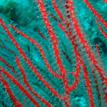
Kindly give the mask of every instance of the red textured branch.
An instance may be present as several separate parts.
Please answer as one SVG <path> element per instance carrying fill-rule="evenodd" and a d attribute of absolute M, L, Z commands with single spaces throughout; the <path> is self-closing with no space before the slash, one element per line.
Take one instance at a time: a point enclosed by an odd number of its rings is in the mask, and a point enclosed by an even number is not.
<path fill-rule="evenodd" d="M 86 5 L 92 12 L 95 16 L 96 17 L 97 17 L 100 22 L 105 26 L 106 29 L 107 27 L 107 23 L 102 17 L 94 8 L 90 3 L 89 0 L 83 0 Z"/>
<path fill-rule="evenodd" d="M 93 70 L 91 66 L 92 73 L 93 75 L 96 88 L 98 94 L 99 106 L 101 106 L 101 95 L 98 83 L 97 77 L 95 73 L 94 68 Z"/>
<path fill-rule="evenodd" d="M 77 64 L 76 67 L 76 71 L 74 72 L 72 72 L 72 74 L 75 78 L 75 80 L 73 84 L 69 87 L 69 92 L 71 92 L 76 89 L 79 83 L 80 71 L 80 64 Z"/>
<path fill-rule="evenodd" d="M 53 29 L 51 25 L 49 20 L 48 19 L 47 13 L 44 5 L 43 0 L 37 0 L 39 6 L 40 12 L 41 10 L 42 17 L 43 19 L 49 34 L 49 36 L 50 36 L 53 47 L 54 52 L 57 63 L 60 71 L 61 72 L 64 85 L 64 87 L 67 94 L 68 88 L 68 80 L 66 76 L 66 72 L 67 72 L 64 67 L 61 60 L 60 55 L 60 53 L 58 47 L 58 41 L 55 34 Z"/>
<path fill-rule="evenodd" d="M 11 40 L 18 50 L 21 55 L 29 66 L 34 73 L 39 79 L 41 81 L 42 81 L 45 86 L 57 97 L 61 99 L 63 97 L 61 96 L 60 96 L 58 92 L 45 80 L 37 70 L 30 60 L 26 55 L 18 43 L 17 43 L 12 34 L 8 29 L 4 22 L 3 23 L 2 19 L 0 19 L 0 23 L 1 25 L 4 29 Z"/>
<path fill-rule="evenodd" d="M 92 88 L 91 88 L 91 83 L 90 83 L 90 80 L 89 80 L 88 73 L 84 64 L 83 63 L 84 77 L 86 82 L 87 90 L 88 91 L 89 99 L 90 99 L 90 105 L 91 107 L 94 107 L 94 99 L 93 99 Z M 77 71 L 76 72 L 78 72 L 78 73 L 74 73 L 75 74 L 74 76 L 75 76 L 76 79 L 76 81 L 74 82 L 74 84 L 72 84 L 72 86 L 70 87 L 70 91 L 74 90 L 77 86 L 78 85 L 78 78 L 80 77 L 78 75 L 79 75 L 80 71 L 79 71 L 80 70 L 80 66 L 82 64 L 76 65 L 77 66 Z M 74 47 L 74 51 L 75 51 L 76 57 L 77 58 L 77 63 L 79 61 L 79 57 L 81 56 L 79 54 L 76 48 L 77 48 L 75 43 L 75 40 L 73 40 L 73 38 L 70 39 L 72 40 L 72 43 Z M 67 34 L 66 30 L 65 29 L 61 24 L 59 24 L 60 27 L 65 32 L 65 34 Z M 76 25 L 75 26 L 76 27 Z M 77 30 L 78 31 L 78 29 Z M 82 63 L 80 62 L 80 63 Z M 71 3 L 72 4 L 72 3 Z M 74 17 L 74 16 L 73 17 Z M 75 20 L 74 20 L 75 21 Z M 69 36 L 69 35 L 68 35 Z M 70 37 L 69 37 L 70 38 Z M 76 75 L 77 74 L 77 75 Z"/>
<path fill-rule="evenodd" d="M 63 26 L 64 29 L 69 29 L 70 30 L 69 27 L 70 27 L 70 22 L 67 20 L 69 18 L 69 10 L 68 10 L 68 6 L 69 4 L 66 3 L 65 8 L 66 8 L 66 13 L 67 13 L 67 19 L 64 18 L 63 14 L 61 12 L 59 9 L 56 3 L 56 1 L 55 0 L 52 0 L 52 4 L 53 4 L 54 9 L 61 20 L 62 22 L 58 24 L 59 27 L 62 27 Z M 60 21 L 56 19 L 55 17 L 53 17 L 55 20 Z M 51 16 L 53 16 L 51 15 Z M 62 24 L 61 23 L 62 23 Z M 63 24 L 63 25 L 62 25 Z"/>
<path fill-rule="evenodd" d="M 54 71 L 52 69 L 50 65 L 51 64 L 49 64 L 44 51 L 43 49 L 38 42 L 30 37 L 19 30 L 15 27 L 11 25 L 12 28 L 18 33 L 22 36 L 27 39 L 33 44 L 40 50 L 40 54 L 41 54 L 44 61 L 47 67 L 51 74 L 52 73 L 56 78 L 60 79 L 62 77 L 59 75 Z"/>
<path fill-rule="evenodd" d="M 69 93 L 74 90 L 77 86 L 79 82 L 80 70 L 80 65 L 81 67 L 80 60 L 80 55 L 78 51 L 75 39 L 77 37 L 75 35 L 73 36 L 72 32 L 68 31 L 70 32 L 67 32 L 63 25 L 59 23 L 58 25 L 64 32 L 67 37 L 70 41 L 73 46 L 74 50 L 74 52 L 76 59 L 76 72 L 72 72 L 73 76 L 75 77 L 75 81 L 69 88 Z M 71 29 L 70 27 L 69 30 Z"/>
<path fill-rule="evenodd" d="M 0 75 L 0 82 L 2 83 L 9 95 L 14 104 L 15 107 L 23 107 L 23 105 L 18 101 L 13 93 L 10 88 L 9 85 L 5 79 Z"/>
<path fill-rule="evenodd" d="M 86 67 L 84 63 L 83 62 L 83 67 L 84 75 L 86 86 L 88 92 L 90 103 L 90 107 L 95 107 L 94 100 L 93 96 L 92 91 L 91 85 L 88 72 Z"/>
<path fill-rule="evenodd" d="M 98 24 L 98 20 L 96 20 L 96 22 L 100 31 L 105 38 L 107 39 L 107 34 L 103 29 L 101 26 L 101 25 Z"/>
<path fill-rule="evenodd" d="M 53 6 L 59 17 L 63 22 L 64 18 L 62 14 L 58 8 L 58 7 L 55 0 L 52 0 L 52 2 Z"/>
<path fill-rule="evenodd" d="M 52 94 L 64 102 L 66 107 L 71 107 L 70 102 L 70 93 L 78 87 L 81 70 L 81 66 L 83 70 L 86 87 L 89 98 L 90 104 L 91 107 L 95 107 L 91 84 L 88 72 L 87 67 L 84 62 L 80 53 L 79 46 L 78 47 L 79 43 L 85 50 L 90 60 L 89 64 L 93 64 L 93 65 L 97 71 L 97 72 L 100 76 L 102 83 L 104 87 L 103 89 L 104 93 L 104 98 L 107 103 L 107 93 L 106 95 L 107 87 L 107 79 L 106 74 L 103 69 L 100 65 L 94 54 L 85 37 L 84 33 L 83 33 L 79 24 L 79 22 L 76 17 L 74 3 L 73 5 L 73 0 L 66 0 L 66 6 L 65 4 L 66 10 L 67 18 L 65 19 L 62 14 L 57 5 L 55 0 L 52 0 L 52 4 L 55 10 L 61 21 L 58 20 L 54 18 L 56 20 L 59 22 L 58 26 L 59 26 L 70 41 L 74 49 L 74 51 L 76 62 L 76 71 L 71 74 L 75 77 L 75 81 L 74 82 L 70 87 L 69 84 L 67 72 L 67 71 L 64 67 L 61 59 L 60 52 L 58 46 L 58 41 L 57 36 L 54 31 L 53 27 L 52 27 L 49 18 L 48 20 L 48 15 L 43 0 L 36 0 L 38 3 L 39 8 L 42 15 L 42 17 L 46 27 L 51 40 L 54 53 L 57 64 L 59 69 L 61 73 L 61 75 L 56 73 L 52 68 L 47 59 L 45 53 L 43 49 L 38 42 L 21 31 L 19 30 L 15 27 L 11 25 L 10 27 L 19 34 L 28 40 L 39 49 L 40 53 L 49 72 L 55 77 L 62 80 L 64 84 L 64 92 L 65 90 L 64 96 L 60 95 L 45 79 L 38 71 L 35 66 L 31 61 L 24 51 L 15 39 L 13 34 L 10 32 L 2 19 L 0 19 L 0 24 L 3 28 L 12 42 L 15 46 L 25 61 L 25 63 L 27 63 L 31 70 L 43 84 L 44 86 L 50 90 Z M 47 106 L 50 107 L 52 107 L 52 105 L 38 94 L 38 93 L 34 91 L 30 84 L 27 80 L 26 74 L 19 58 L 17 56 L 16 59 L 16 63 L 20 72 L 21 72 L 23 79 L 23 81 L 26 86 L 29 90 L 25 89 L 11 74 L 7 72 L 4 68 L 0 67 L 0 69 L 3 73 L 4 74 L 28 97 L 35 106 L 40 107 L 40 106 L 37 101 L 33 98 L 31 94 L 35 95 L 38 98 Z M 83 0 L 84 2 L 87 6 L 104 26 L 107 28 L 107 23 L 102 17 L 93 7 L 89 2 L 88 0 Z M 1 57 L 0 56 L 0 61 L 1 61 L 6 65 L 12 70 L 12 67 Z M 100 30 L 107 40 L 107 35 L 102 28 L 98 25 Z M 6 90 L 9 91 L 11 97 L 13 98 L 15 97 L 10 89 Z M 6 87 L 9 87 L 8 83 L 4 80 L 2 80 Z M 44 38 L 40 31 L 37 32 Z M 94 75 L 95 71 L 93 71 L 93 73 Z M 100 94 L 98 89 L 98 94 Z M 95 80 L 96 84 L 98 83 Z M 71 29 L 74 28 L 73 30 Z M 98 52 L 99 54 L 99 49 Z M 96 80 L 95 76 L 94 77 Z"/>
<path fill-rule="evenodd" d="M 17 56 L 16 59 L 16 63 L 23 77 L 24 82 L 25 84 L 33 94 L 37 97 L 48 107 L 52 107 L 52 105 L 38 94 L 38 93 L 34 91 L 27 80 L 27 78 L 24 70 L 22 66 L 19 58 Z"/>
<path fill-rule="evenodd" d="M 2 72 L 2 73 L 6 75 L 8 79 L 9 78 L 20 90 L 24 93 L 22 94 L 25 94 L 36 107 L 40 107 L 37 101 L 35 101 L 35 100 L 25 88 L 14 78 L 11 74 L 7 72 L 4 68 L 0 67 L 0 69 Z"/>
<path fill-rule="evenodd" d="M 58 47 L 58 41 L 52 27 L 48 19 L 47 13 L 44 5 L 43 0 L 37 0 L 38 2 L 39 7 L 42 15 L 43 19 L 48 31 L 49 35 L 51 39 L 51 43 L 52 42 L 55 55 L 59 68 L 63 76 L 64 75 L 65 76 L 66 72 L 66 71 L 63 66 L 62 62 L 60 58 L 60 55 Z M 64 77 L 64 78 L 65 78 L 65 77 Z"/>
<path fill-rule="evenodd" d="M 79 39 L 79 40 L 84 47 L 92 63 L 93 63 L 97 70 L 101 78 L 102 76 L 105 82 L 106 87 L 107 85 L 107 81 L 105 77 L 105 75 L 106 75 L 104 71 L 100 66 L 98 63 L 98 61 L 96 60 L 94 55 L 90 47 L 84 37 L 85 37 L 82 31 L 81 32 L 81 28 L 80 28 L 78 20 L 76 19 L 76 15 L 75 15 L 73 2 L 72 2 L 69 0 L 68 1 L 68 2 L 70 6 L 69 10 L 71 13 L 71 19 L 75 30 Z"/>

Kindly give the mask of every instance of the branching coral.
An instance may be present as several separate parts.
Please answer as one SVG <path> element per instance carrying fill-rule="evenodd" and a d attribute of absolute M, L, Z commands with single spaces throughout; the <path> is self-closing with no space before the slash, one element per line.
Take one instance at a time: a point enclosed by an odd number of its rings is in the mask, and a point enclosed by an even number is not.
<path fill-rule="evenodd" d="M 30 1 L 27 2 L 36 7 L 34 8 L 30 8 L 31 10 L 23 17 L 30 22 L 24 22 L 18 18 L 24 15 L 22 13 L 21 16 L 17 16 L 17 12 L 16 7 L 17 3 L 14 1 L 15 5 L 13 5 L 12 12 L 10 4 L 7 9 L 2 11 L 2 15 L 0 21 L 0 86 L 0 101 L 2 106 L 13 107 L 61 107 L 107 107 L 107 74 L 106 62 L 102 59 L 106 58 L 106 47 L 107 35 L 106 31 L 107 27 L 107 23 L 106 20 L 97 9 L 93 6 L 93 2 L 88 0 L 78 0 L 79 2 L 75 0 L 36 0 L 31 3 Z M 81 12 L 89 12 L 90 18 L 86 14 Z M 79 9 L 82 4 L 84 8 Z M 104 6 L 106 2 L 107 1 L 103 1 Z M 5 20 L 2 16 L 5 15 Z M 34 11 L 35 8 L 35 13 L 31 13 Z M 10 10 L 6 11 L 9 8 Z M 87 25 L 88 19 L 89 21 Z"/>

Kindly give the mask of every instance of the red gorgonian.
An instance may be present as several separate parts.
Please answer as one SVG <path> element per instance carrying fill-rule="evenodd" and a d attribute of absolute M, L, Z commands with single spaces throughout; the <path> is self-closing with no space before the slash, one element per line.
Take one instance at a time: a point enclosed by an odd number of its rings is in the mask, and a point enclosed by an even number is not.
<path fill-rule="evenodd" d="M 37 0 L 33 1 L 35 8 L 35 18 L 25 22 L 29 23 L 34 20 L 33 28 L 23 26 L 17 23 L 16 17 L 12 18 L 15 13 L 15 7 L 12 11 L 13 13 L 10 19 L 13 23 L 6 24 L 6 23 L 3 17 L 0 18 L 0 86 L 0 100 L 1 106 L 6 107 L 107 107 L 107 75 L 106 60 L 106 45 L 107 37 L 106 28 L 107 30 L 106 14 L 104 18 L 101 13 L 94 5 L 93 0 Z M 86 19 L 81 20 L 82 14 L 82 9 L 87 13 L 84 13 L 87 21 L 91 16 L 90 29 L 83 27 Z M 106 6 L 106 0 L 100 2 Z M 93 34 L 97 32 L 97 36 L 95 39 Z M 91 42 L 92 38 L 94 38 L 94 42 L 95 43 Z M 95 29 L 92 33 L 91 29 Z M 103 38 L 103 43 L 101 39 L 98 38 Z"/>

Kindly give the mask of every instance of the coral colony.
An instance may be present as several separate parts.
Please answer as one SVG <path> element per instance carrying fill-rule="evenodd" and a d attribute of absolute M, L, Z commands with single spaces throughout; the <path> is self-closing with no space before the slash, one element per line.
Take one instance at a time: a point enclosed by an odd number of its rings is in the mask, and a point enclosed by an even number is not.
<path fill-rule="evenodd" d="M 0 107 L 107 107 L 107 0 L 0 0 Z"/>

